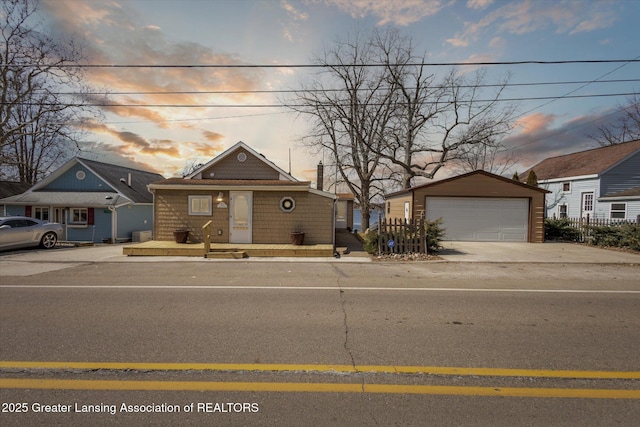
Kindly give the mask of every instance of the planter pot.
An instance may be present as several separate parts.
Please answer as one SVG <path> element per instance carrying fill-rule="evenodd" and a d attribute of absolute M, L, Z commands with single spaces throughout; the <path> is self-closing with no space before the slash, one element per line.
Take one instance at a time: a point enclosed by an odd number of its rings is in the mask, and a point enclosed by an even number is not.
<path fill-rule="evenodd" d="M 305 232 L 291 232 L 290 236 L 291 238 L 291 243 L 294 245 L 302 245 L 304 241 Z"/>
<path fill-rule="evenodd" d="M 189 234 L 189 230 L 176 230 L 172 233 L 174 234 L 175 242 L 178 243 L 187 243 L 188 238 Z"/>

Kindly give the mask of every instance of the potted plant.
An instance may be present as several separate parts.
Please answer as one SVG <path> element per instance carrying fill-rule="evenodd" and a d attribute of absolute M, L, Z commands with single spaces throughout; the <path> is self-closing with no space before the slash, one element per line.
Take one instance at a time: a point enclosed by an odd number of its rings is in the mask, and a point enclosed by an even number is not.
<path fill-rule="evenodd" d="M 188 238 L 189 234 L 189 230 L 183 229 L 178 229 L 173 232 L 175 241 L 177 243 L 187 243 Z"/>
<path fill-rule="evenodd" d="M 304 242 L 304 238 L 305 234 L 298 226 L 295 230 L 290 233 L 291 243 L 291 244 L 296 245 L 302 245 Z"/>

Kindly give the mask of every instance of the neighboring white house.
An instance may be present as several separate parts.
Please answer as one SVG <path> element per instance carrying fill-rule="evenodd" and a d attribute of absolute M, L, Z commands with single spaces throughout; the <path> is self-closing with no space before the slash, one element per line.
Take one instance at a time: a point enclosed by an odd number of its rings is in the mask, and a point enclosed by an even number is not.
<path fill-rule="evenodd" d="M 640 139 L 621 144 L 603 147 L 546 159 L 537 164 L 523 174 L 520 178 L 525 179 L 531 169 L 536 173 L 539 186 L 550 191 L 546 198 L 546 218 L 587 218 L 636 221 L 640 219 Z"/>

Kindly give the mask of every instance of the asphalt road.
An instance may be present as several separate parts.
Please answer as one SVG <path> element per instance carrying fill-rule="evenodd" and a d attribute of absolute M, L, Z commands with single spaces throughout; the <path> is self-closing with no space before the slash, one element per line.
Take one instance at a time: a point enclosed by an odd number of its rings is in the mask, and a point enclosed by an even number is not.
<path fill-rule="evenodd" d="M 637 425 L 640 413 L 640 271 L 638 265 L 430 263 L 288 263 L 273 262 L 85 263 L 39 274 L 0 277 L 0 425 L 10 425 L 458 425 Z"/>

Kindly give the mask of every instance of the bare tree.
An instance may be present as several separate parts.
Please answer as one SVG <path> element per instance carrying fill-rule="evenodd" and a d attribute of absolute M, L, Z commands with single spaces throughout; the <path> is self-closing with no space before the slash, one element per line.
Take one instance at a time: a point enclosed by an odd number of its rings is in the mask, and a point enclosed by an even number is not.
<path fill-rule="evenodd" d="M 72 39 L 66 40 L 48 35 L 40 28 L 37 13 L 39 4 L 37 0 L 3 0 L 0 12 L 0 154 L 3 174 L 23 182 L 34 183 L 54 167 L 71 156 L 78 147 L 77 143 L 79 131 L 73 126 L 81 120 L 80 115 L 86 108 L 86 99 L 81 94 L 72 99 L 62 93 L 74 91 L 79 94 L 84 90 L 82 70 L 78 65 L 82 58 L 81 50 Z"/>
<path fill-rule="evenodd" d="M 370 39 L 363 37 L 363 33 L 357 33 L 350 40 L 338 41 L 332 49 L 325 50 L 322 56 L 314 58 L 314 62 L 323 68 L 309 85 L 304 86 L 296 93 L 297 99 L 289 105 L 296 112 L 311 118 L 312 129 L 309 135 L 302 138 L 302 143 L 317 152 L 323 151 L 331 156 L 330 164 L 334 164 L 341 179 L 359 202 L 362 212 L 362 229 L 369 227 L 369 211 L 373 199 L 381 194 L 380 181 L 384 179 L 382 149 L 384 141 L 381 137 L 388 128 L 394 105 L 389 101 L 394 92 L 389 88 L 383 69 L 368 66 L 374 59 L 375 51 Z"/>
<path fill-rule="evenodd" d="M 505 146 L 500 142 L 494 142 L 488 141 L 487 143 L 475 144 L 462 147 L 458 150 L 457 159 L 453 162 L 455 170 L 462 172 L 470 172 L 478 170 L 482 170 L 499 175 L 504 175 L 517 164 L 518 160 L 514 152 Z"/>
<path fill-rule="evenodd" d="M 612 123 L 599 126 L 594 133 L 587 135 L 589 138 L 597 142 L 602 146 L 614 145 L 626 142 L 640 139 L 640 94 L 635 94 L 627 99 L 626 105 L 619 105 L 621 115 Z"/>
<path fill-rule="evenodd" d="M 433 179 L 437 172 L 448 162 L 462 158 L 472 151 L 471 147 L 483 145 L 490 147 L 495 140 L 510 132 L 514 109 L 513 105 L 499 106 L 499 99 L 508 81 L 493 86 L 495 92 L 489 93 L 485 88 L 485 72 L 481 70 L 471 74 L 470 78 L 456 70 L 452 70 L 439 82 L 425 69 L 426 54 L 416 56 L 410 39 L 401 37 L 397 31 L 391 30 L 385 33 L 376 33 L 376 45 L 381 55 L 380 61 L 385 64 L 389 82 L 393 86 L 396 96 L 392 98 L 396 104 L 395 113 L 391 122 L 392 128 L 385 139 L 384 157 L 402 170 L 402 188 L 410 188 L 414 177 Z"/>

